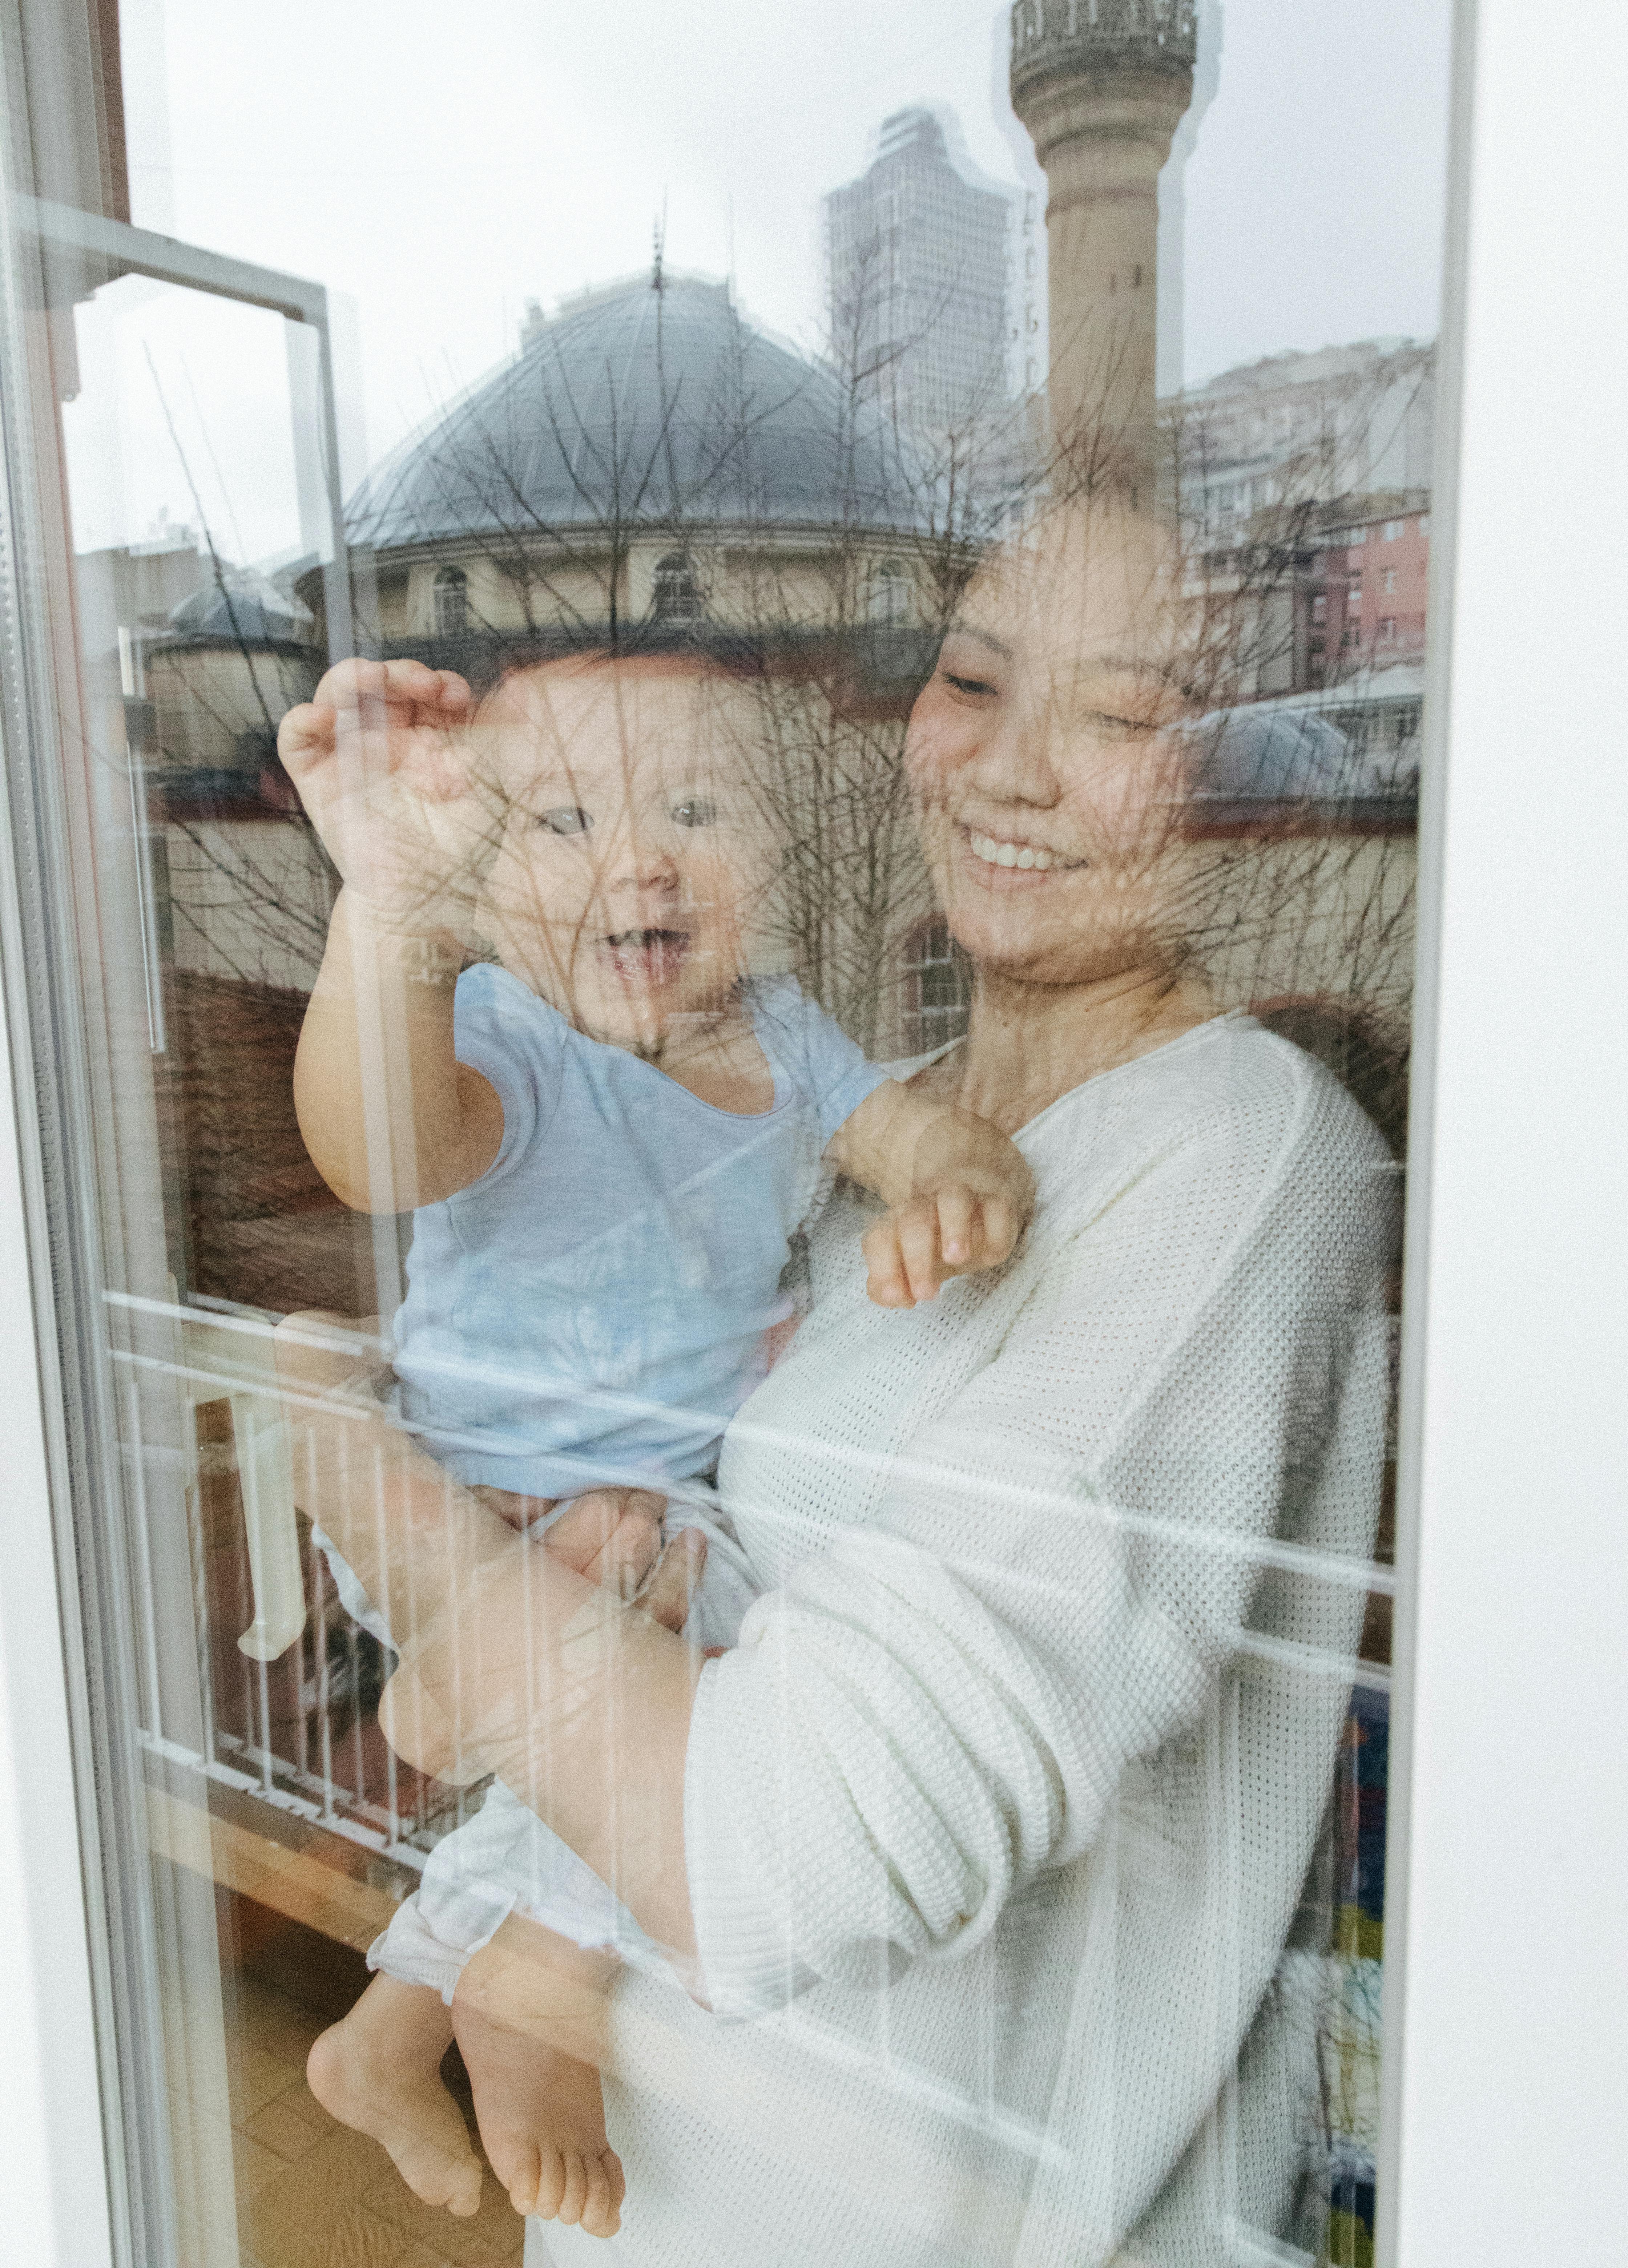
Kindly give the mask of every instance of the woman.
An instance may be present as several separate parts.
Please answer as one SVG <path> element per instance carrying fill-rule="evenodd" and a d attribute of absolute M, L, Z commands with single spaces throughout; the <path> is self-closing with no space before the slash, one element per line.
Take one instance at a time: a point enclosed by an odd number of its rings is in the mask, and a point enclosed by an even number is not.
<path fill-rule="evenodd" d="M 1383 1147 L 1340 1088 L 1307 1057 L 1212 1004 L 1188 952 L 1200 880 L 1181 827 L 1182 722 L 1204 703 L 1184 669 L 1175 565 L 1151 528 L 1105 507 L 1062 512 L 976 578 L 912 718 L 907 760 L 936 891 L 976 975 L 968 1040 L 921 1077 L 1015 1135 L 1037 1177 L 1037 1212 L 1013 1262 L 903 1315 L 866 1300 L 859 1200 L 839 1194 L 811 1235 L 812 1311 L 790 1351 L 731 1426 L 718 1482 L 726 1520 L 767 1587 L 732 1652 L 711 1664 L 460 1501 L 449 1549 L 442 1490 L 395 1437 L 387 1548 L 409 1563 L 414 1626 L 389 1715 L 397 1746 L 441 1771 L 498 1771 L 605 1877 L 690 1977 L 695 1998 L 645 1970 L 616 1983 L 603 2051 L 610 2131 L 628 2173 L 626 2225 L 608 2252 L 630 2264 L 944 2268 L 968 2262 L 1222 2264 L 1288 2213 L 1305 2075 L 1280 1970 L 1342 1725 L 1383 1456 L 1381 1269 L 1389 1235 Z M 459 1988 L 490 2018 L 524 2022 L 526 1926 L 506 1924 Z M 336 1454 L 322 1458 L 321 1518 L 366 1583 L 380 1529 L 345 1487 Z M 534 2228 L 529 2259 L 604 2258 L 578 2229 Z"/>

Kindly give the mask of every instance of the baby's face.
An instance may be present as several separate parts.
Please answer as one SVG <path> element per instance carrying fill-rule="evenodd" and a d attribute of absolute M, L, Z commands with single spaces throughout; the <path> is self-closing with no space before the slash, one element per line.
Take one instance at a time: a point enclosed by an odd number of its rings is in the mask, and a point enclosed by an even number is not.
<path fill-rule="evenodd" d="M 487 759 L 499 784 L 504 816 L 500 845 L 488 885 L 489 918 L 502 961 L 591 1036 L 621 1046 L 652 1048 L 670 1036 L 676 1020 L 723 1010 L 747 967 L 748 930 L 767 891 L 771 866 L 770 831 L 750 785 L 749 753 L 756 709 L 750 688 L 699 669 L 657 659 L 547 665 L 512 676 L 486 706 Z"/>

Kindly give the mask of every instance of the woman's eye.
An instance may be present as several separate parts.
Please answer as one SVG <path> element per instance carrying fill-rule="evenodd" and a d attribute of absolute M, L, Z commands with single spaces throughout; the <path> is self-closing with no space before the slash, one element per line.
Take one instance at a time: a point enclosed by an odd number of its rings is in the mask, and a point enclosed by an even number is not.
<path fill-rule="evenodd" d="M 681 826 L 691 828 L 708 827 L 717 822 L 718 806 L 714 799 L 704 797 L 690 797 L 674 806 L 671 816 Z"/>
<path fill-rule="evenodd" d="M 991 682 L 975 677 L 962 675 L 947 670 L 943 673 L 947 681 L 957 693 L 968 697 L 981 697 L 993 696 L 998 689 Z"/>
<path fill-rule="evenodd" d="M 1090 721 L 1101 736 L 1110 740 L 1120 740 L 1150 736 L 1156 728 L 1150 720 L 1127 718 L 1105 712 L 1094 712 Z"/>
<path fill-rule="evenodd" d="M 542 813 L 537 821 L 540 827 L 557 836 L 565 836 L 586 834 L 593 825 L 592 816 L 580 806 L 561 806 Z"/>

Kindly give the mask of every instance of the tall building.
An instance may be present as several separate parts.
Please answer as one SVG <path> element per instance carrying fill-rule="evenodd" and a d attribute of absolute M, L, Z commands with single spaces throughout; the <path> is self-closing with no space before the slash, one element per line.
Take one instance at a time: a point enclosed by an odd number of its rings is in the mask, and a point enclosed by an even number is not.
<path fill-rule="evenodd" d="M 1194 0 L 1018 0 L 1012 11 L 1010 86 L 1013 107 L 1029 132 L 1048 182 L 1047 226 L 1050 290 L 1050 409 L 1053 436 L 1091 476 L 1151 488 L 1155 460 L 1158 180 L 1191 98 L 1197 43 Z"/>
<path fill-rule="evenodd" d="M 952 429 L 999 409 L 1007 396 L 1008 243 L 1013 195 L 981 183 L 932 111 L 917 107 L 896 113 L 882 124 L 876 158 L 861 178 L 829 194 L 824 200 L 831 347 L 838 364 L 909 426 L 927 431 Z"/>

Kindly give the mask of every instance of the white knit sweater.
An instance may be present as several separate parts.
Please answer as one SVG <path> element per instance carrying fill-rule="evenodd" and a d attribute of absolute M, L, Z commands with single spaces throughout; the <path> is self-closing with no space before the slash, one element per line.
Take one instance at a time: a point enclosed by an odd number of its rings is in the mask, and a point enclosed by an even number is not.
<path fill-rule="evenodd" d="M 1251 2257 L 1237 2232 L 1276 2230 L 1288 2205 L 1307 2041 L 1280 1983 L 1283 1948 L 1325 1803 L 1349 1683 L 1381 1475 L 1385 1361 L 1381 1282 L 1391 1207 L 1388 1161 L 1366 1120 L 1309 1057 L 1233 1016 L 1074 1090 L 1022 1130 L 1040 1204 L 1015 1260 L 905 1315 L 865 1300 L 858 1199 L 839 1196 L 812 1237 L 814 1309 L 790 1352 L 730 1429 L 719 1491 L 766 1592 L 748 1615 L 739 1647 L 704 1673 L 688 1754 L 687 1859 L 712 2014 L 651 1977 L 628 1976 L 615 1998 L 621 2079 L 607 2087 L 611 2131 L 629 2176 L 624 2234 L 608 2246 L 553 2228 L 527 2257 L 660 2268 L 1085 2268 L 1112 2260 L 1204 2268 Z"/>

